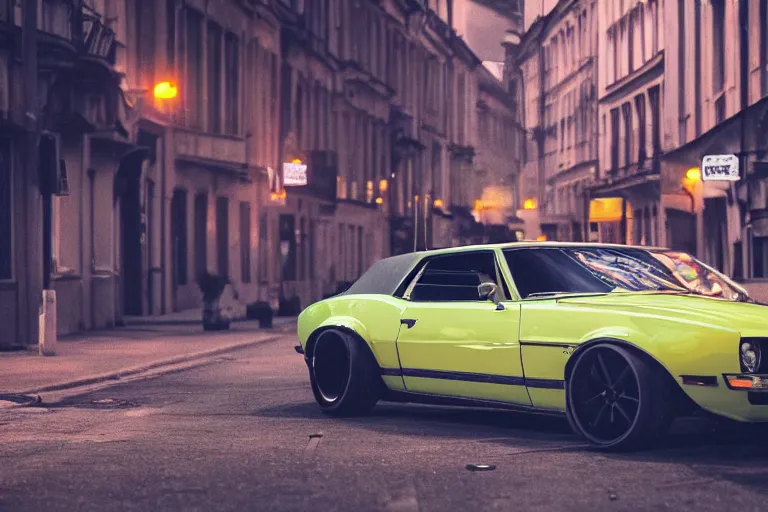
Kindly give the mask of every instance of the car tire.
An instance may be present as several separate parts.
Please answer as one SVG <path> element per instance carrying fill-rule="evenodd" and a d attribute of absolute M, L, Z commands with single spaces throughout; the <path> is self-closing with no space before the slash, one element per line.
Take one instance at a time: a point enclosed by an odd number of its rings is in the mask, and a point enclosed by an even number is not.
<path fill-rule="evenodd" d="M 378 365 L 372 353 L 363 340 L 351 334 L 334 329 L 321 332 L 314 343 L 309 363 L 311 387 L 316 400 L 324 413 L 336 416 L 356 416 L 368 414 L 379 400 L 383 383 L 378 371 Z"/>
<path fill-rule="evenodd" d="M 598 448 L 610 450 L 629 450 L 643 447 L 661 436 L 667 429 L 674 419 L 670 404 L 670 394 L 661 371 L 631 350 L 613 344 L 596 344 L 579 353 L 566 383 L 566 413 L 568 421 L 575 432 Z"/>

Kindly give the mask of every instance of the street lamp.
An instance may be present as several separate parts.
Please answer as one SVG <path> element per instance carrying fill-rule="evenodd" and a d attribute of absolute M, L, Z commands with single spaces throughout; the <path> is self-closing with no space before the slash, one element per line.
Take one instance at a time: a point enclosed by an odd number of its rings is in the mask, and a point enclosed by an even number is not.
<path fill-rule="evenodd" d="M 699 167 L 694 167 L 687 170 L 685 177 L 685 181 L 694 185 L 700 180 L 701 176 L 701 171 Z"/>
<path fill-rule="evenodd" d="M 175 83 L 168 81 L 163 81 L 156 84 L 153 90 L 154 98 L 162 100 L 167 100 L 176 98 L 178 95 L 178 89 Z"/>

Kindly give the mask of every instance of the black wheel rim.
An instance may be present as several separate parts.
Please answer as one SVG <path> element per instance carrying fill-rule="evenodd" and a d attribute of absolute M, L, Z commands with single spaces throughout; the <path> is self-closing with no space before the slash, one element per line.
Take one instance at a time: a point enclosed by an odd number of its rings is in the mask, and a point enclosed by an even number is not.
<path fill-rule="evenodd" d="M 350 370 L 350 360 L 348 350 L 343 338 L 338 334 L 331 332 L 321 333 L 315 344 L 313 355 L 313 369 L 316 387 L 323 400 L 329 403 L 334 403 L 341 397 L 348 383 Z"/>
<path fill-rule="evenodd" d="M 596 347 L 585 352 L 579 360 L 571 376 L 570 397 L 571 413 L 575 422 L 584 435 L 592 441 L 601 444 L 612 444 L 621 440 L 629 434 L 637 421 L 641 400 L 638 378 L 634 367 L 619 351 L 606 347 Z"/>

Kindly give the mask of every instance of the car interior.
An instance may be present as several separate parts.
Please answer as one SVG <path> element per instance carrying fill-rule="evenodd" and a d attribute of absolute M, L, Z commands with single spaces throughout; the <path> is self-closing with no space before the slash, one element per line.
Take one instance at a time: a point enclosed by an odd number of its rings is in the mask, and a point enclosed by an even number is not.
<path fill-rule="evenodd" d="M 494 283 L 497 287 L 497 297 L 502 301 L 510 296 L 508 288 L 502 277 L 493 252 L 489 251 L 482 251 L 441 256 L 427 261 L 425 266 L 417 276 L 418 281 L 412 289 L 408 298 L 412 301 L 423 302 L 481 301 L 478 286 L 483 283 Z"/>

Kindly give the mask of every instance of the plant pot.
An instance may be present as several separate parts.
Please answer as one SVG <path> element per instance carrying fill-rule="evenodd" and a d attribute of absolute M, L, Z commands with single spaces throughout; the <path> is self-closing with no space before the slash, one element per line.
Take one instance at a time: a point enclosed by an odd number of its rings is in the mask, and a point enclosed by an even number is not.
<path fill-rule="evenodd" d="M 204 305 L 202 319 L 203 327 L 204 331 L 213 331 L 228 330 L 230 327 L 230 321 L 222 316 L 218 299 L 210 302 L 205 302 Z"/>
<path fill-rule="evenodd" d="M 269 314 L 265 314 L 265 315 L 259 318 L 259 324 L 260 328 L 273 328 L 273 315 L 271 311 L 272 310 L 270 310 Z"/>
<path fill-rule="evenodd" d="M 262 301 L 258 301 L 247 305 L 246 309 L 247 313 L 246 315 L 248 320 L 258 320 L 260 328 L 272 328 L 273 324 L 274 312 L 269 303 Z"/>

